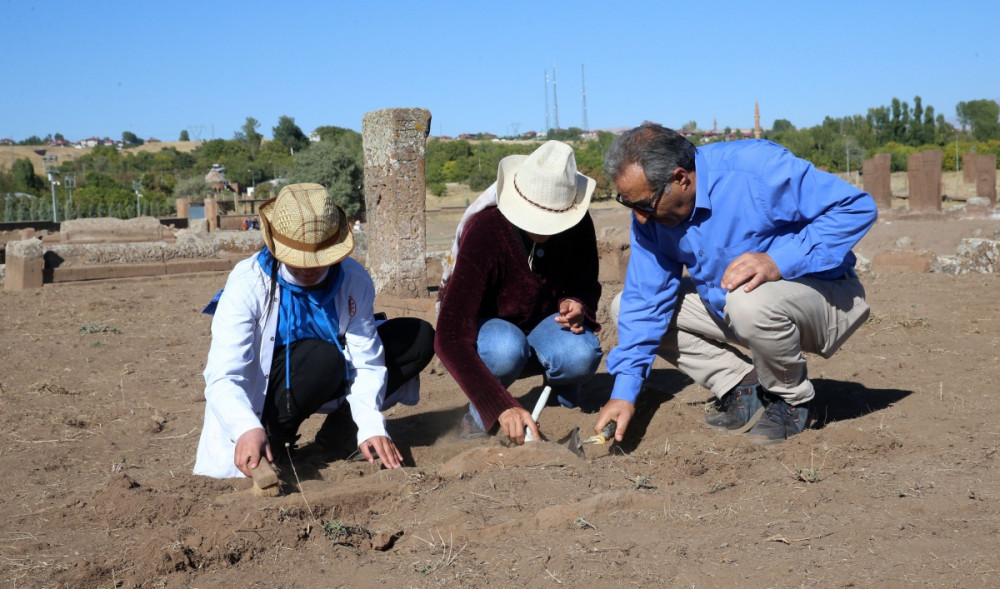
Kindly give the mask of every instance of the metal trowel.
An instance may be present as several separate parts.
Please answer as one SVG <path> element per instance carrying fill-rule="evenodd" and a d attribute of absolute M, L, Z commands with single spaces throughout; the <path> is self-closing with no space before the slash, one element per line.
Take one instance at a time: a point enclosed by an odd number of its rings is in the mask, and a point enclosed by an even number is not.
<path fill-rule="evenodd" d="M 582 458 L 587 458 L 583 448 L 584 445 L 593 444 L 603 445 L 609 442 L 614 442 L 614 436 L 617 425 L 615 421 L 610 421 L 602 430 L 598 435 L 592 436 L 585 439 L 581 439 L 579 433 L 579 427 L 574 428 L 569 437 L 568 446 L 573 453 Z"/>

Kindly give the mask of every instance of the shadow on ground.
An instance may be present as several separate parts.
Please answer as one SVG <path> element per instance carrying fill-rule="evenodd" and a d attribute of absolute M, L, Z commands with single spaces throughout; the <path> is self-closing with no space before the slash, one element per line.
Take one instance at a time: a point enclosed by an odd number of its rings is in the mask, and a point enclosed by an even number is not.
<path fill-rule="evenodd" d="M 820 429 L 831 423 L 858 418 L 890 407 L 913 393 L 913 391 L 894 389 L 870 389 L 859 383 L 824 379 L 812 379 L 816 393 L 812 410 L 814 417 L 813 429 Z"/>

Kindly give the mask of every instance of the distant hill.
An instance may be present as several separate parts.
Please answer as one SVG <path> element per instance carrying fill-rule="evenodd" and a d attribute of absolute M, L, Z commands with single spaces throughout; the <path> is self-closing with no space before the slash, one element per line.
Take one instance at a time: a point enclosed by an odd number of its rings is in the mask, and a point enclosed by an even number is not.
<path fill-rule="evenodd" d="M 16 146 L 0 146 L 0 168 L 11 169 L 14 160 L 25 158 L 29 158 L 34 166 L 35 172 L 39 175 L 44 175 L 43 157 L 54 155 L 58 157 L 58 163 L 79 158 L 83 155 L 91 152 L 91 148 L 33 146 Z M 164 148 L 173 147 L 182 152 L 192 152 L 204 142 L 199 141 L 177 142 L 165 142 L 147 143 L 140 146 L 124 149 L 123 153 L 134 153 L 143 151 L 158 152 Z M 44 155 L 37 153 L 39 151 L 44 151 Z"/>

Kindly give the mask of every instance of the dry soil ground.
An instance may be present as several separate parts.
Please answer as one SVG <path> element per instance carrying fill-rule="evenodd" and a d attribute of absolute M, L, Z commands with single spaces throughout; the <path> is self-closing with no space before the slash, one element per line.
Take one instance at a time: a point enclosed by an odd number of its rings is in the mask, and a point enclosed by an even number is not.
<path fill-rule="evenodd" d="M 543 587 L 682 586 L 687 587 L 1000 586 L 1000 556 L 996 548 L 1000 518 L 1000 407 L 995 396 L 1000 365 L 1000 278 L 994 275 L 864 274 L 873 316 L 832 360 L 810 359 L 817 395 L 817 426 L 778 446 L 763 448 L 703 426 L 708 393 L 666 365 L 658 365 L 643 394 L 637 420 L 621 448 L 593 447 L 582 460 L 557 442 L 577 426 L 589 431 L 595 416 L 552 407 L 541 413 L 541 429 L 552 442 L 505 449 L 497 440 L 460 441 L 455 430 L 465 405 L 463 394 L 436 361 L 422 374 L 422 404 L 388 412 L 389 430 L 407 457 L 408 467 L 390 472 L 365 463 L 328 460 L 309 443 L 319 418 L 309 421 L 284 495 L 269 500 L 252 497 L 247 480 L 212 480 L 190 474 L 204 410 L 201 373 L 209 344 L 209 318 L 198 311 L 225 280 L 224 274 L 50 285 L 33 292 L 0 293 L 0 582 L 4 587 Z M 995 234 L 1000 220 L 880 222 L 857 249 L 867 257 L 899 246 L 951 255 L 960 237 Z M 617 240 L 627 231 L 627 217 L 611 209 L 595 213 L 600 233 Z M 540 391 L 538 378 L 516 382 L 512 391 L 530 406 Z M 611 385 L 603 368 L 588 389 L 598 395 Z M 607 326 L 602 341 L 610 350 L 615 331 Z M 620 285 L 607 283 L 605 301 Z"/>

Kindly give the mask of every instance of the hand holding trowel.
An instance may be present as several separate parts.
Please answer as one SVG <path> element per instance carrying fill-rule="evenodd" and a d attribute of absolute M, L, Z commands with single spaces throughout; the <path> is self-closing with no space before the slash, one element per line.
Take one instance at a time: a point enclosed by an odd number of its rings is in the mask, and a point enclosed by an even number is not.
<path fill-rule="evenodd" d="M 587 458 L 582 447 L 589 444 L 602 445 L 608 443 L 613 443 L 617 425 L 616 421 L 609 421 L 599 434 L 583 439 L 579 437 L 579 428 L 574 428 L 570 435 L 568 446 L 573 453 L 582 458 Z"/>

